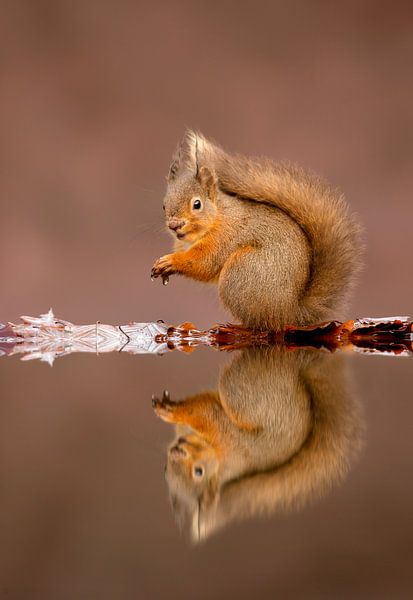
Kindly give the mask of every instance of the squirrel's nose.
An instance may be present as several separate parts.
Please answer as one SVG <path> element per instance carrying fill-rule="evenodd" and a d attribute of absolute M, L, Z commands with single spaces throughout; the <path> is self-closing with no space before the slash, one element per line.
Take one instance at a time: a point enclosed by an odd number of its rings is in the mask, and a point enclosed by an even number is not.
<path fill-rule="evenodd" d="M 185 221 L 183 220 L 170 220 L 168 224 L 169 229 L 173 230 L 171 231 L 176 231 L 181 228 L 185 225 Z"/>

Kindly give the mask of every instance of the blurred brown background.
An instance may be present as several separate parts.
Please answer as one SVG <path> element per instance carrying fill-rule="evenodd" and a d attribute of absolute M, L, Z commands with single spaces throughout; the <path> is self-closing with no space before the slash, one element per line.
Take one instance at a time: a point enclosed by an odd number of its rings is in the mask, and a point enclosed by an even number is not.
<path fill-rule="evenodd" d="M 292 160 L 315 169 L 341 188 L 366 225 L 367 264 L 352 307 L 351 315 L 412 314 L 411 256 L 413 120 L 413 9 L 410 3 L 350 2 L 340 5 L 328 2 L 163 2 L 88 0 L 2 0 L 0 27 L 0 201 L 1 205 L 0 278 L 2 285 L 0 320 L 15 319 L 21 314 L 38 314 L 51 306 L 60 317 L 80 322 L 166 319 L 171 322 L 190 320 L 203 326 L 227 317 L 218 307 L 215 289 L 175 278 L 167 289 L 148 278 L 153 260 L 170 249 L 170 237 L 164 232 L 161 205 L 165 176 L 173 149 L 187 126 L 196 127 L 231 150 Z"/>
<path fill-rule="evenodd" d="M 413 117 L 413 10 L 411 3 L 299 1 L 147 2 L 127 0 L 3 0 L 0 4 L 0 322 L 53 308 L 59 317 L 81 323 L 163 319 L 175 323 L 190 319 L 202 327 L 229 318 L 218 306 L 215 289 L 174 277 L 166 288 L 148 278 L 152 262 L 171 247 L 163 228 L 161 204 L 165 177 L 173 149 L 187 126 L 198 128 L 231 150 L 300 162 L 324 175 L 342 189 L 366 226 L 366 266 L 349 315 L 413 314 L 411 260 Z M 234 526 L 195 550 L 179 536 L 170 511 L 162 469 L 171 429 L 154 418 L 149 397 L 167 387 L 176 399 L 216 385 L 218 366 L 228 357 L 200 350 L 191 357 L 176 353 L 163 357 L 93 356 L 77 355 L 57 360 L 52 370 L 43 364 L 0 358 L 0 597 L 28 599 L 219 598 L 366 598 L 410 598 L 413 588 L 411 573 L 413 528 L 411 361 L 361 357 L 352 362 L 366 416 L 366 447 L 344 485 L 313 506 L 295 515 Z"/>

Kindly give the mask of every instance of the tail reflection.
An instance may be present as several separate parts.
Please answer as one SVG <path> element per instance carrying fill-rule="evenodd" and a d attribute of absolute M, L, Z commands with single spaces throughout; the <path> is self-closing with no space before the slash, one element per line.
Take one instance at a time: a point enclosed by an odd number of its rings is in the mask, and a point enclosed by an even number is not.
<path fill-rule="evenodd" d="M 176 424 L 176 436 L 168 451 L 166 474 L 173 510 L 181 527 L 189 527 L 191 536 L 195 541 L 204 538 L 235 520 L 300 507 L 315 496 L 320 496 L 345 475 L 352 457 L 359 448 L 362 429 L 360 411 L 349 390 L 349 382 L 345 372 L 345 357 L 308 350 L 288 351 L 278 348 L 248 348 L 237 355 L 220 375 L 217 391 L 200 393 L 174 403 L 166 393 L 161 400 L 154 399 L 155 413 L 165 421 Z"/>

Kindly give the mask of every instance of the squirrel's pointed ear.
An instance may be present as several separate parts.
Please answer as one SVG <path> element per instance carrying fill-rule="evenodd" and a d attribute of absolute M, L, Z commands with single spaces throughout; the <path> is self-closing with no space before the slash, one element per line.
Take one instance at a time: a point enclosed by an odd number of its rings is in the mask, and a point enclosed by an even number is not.
<path fill-rule="evenodd" d="M 201 166 L 198 170 L 196 177 L 201 186 L 207 194 L 211 200 L 215 201 L 216 197 L 217 189 L 217 181 L 214 172 L 205 166 Z"/>

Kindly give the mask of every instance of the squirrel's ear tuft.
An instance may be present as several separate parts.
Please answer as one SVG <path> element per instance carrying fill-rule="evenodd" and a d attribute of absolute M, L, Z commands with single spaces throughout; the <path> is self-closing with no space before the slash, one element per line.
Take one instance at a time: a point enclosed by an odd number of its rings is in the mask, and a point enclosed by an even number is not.
<path fill-rule="evenodd" d="M 187 130 L 184 135 L 181 145 L 185 159 L 186 165 L 190 172 L 197 174 L 198 170 L 198 141 L 199 139 L 197 133 L 192 130 Z"/>
<path fill-rule="evenodd" d="M 188 168 L 193 172 L 197 173 L 198 171 L 199 165 L 208 160 L 210 154 L 213 150 L 213 145 L 199 132 L 188 129 L 185 133 L 182 143 L 182 147 Z"/>
<path fill-rule="evenodd" d="M 196 178 L 200 184 L 203 189 L 211 200 L 215 201 L 216 197 L 217 187 L 217 181 L 215 175 L 212 170 L 205 166 L 201 166 L 198 170 Z"/>

